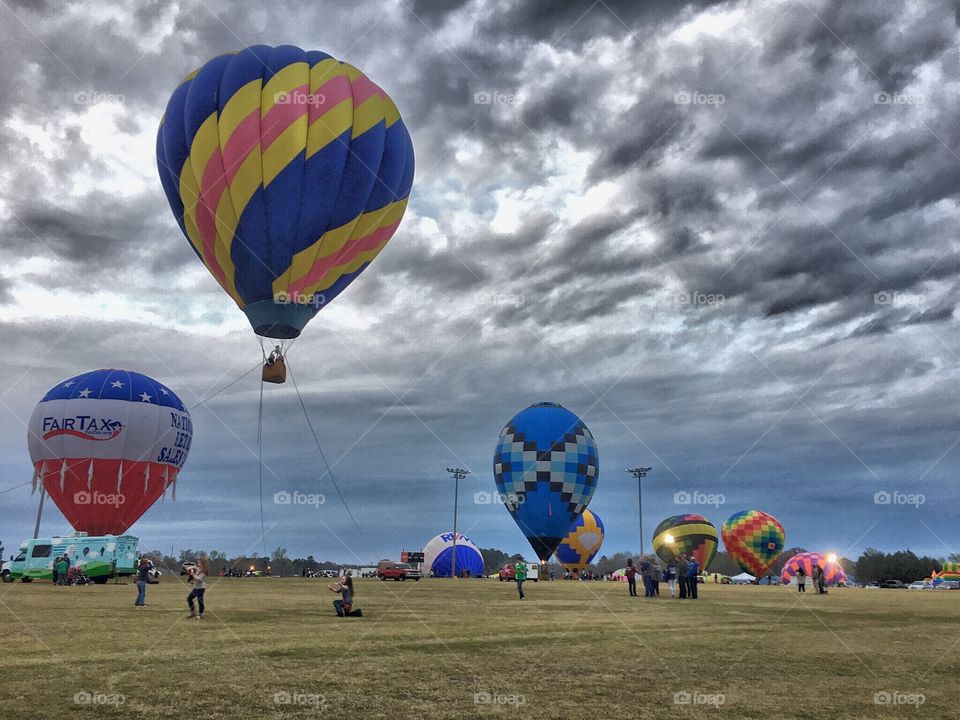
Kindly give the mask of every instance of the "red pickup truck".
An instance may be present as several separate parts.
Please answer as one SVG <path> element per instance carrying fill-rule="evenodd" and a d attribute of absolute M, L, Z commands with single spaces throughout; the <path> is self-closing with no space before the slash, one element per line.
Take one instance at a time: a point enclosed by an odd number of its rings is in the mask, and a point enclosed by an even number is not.
<path fill-rule="evenodd" d="M 422 577 L 421 571 L 406 563 L 401 563 L 389 561 L 381 561 L 378 565 L 376 574 L 379 579 L 384 581 L 390 579 L 397 581 L 404 581 L 408 578 L 417 581 Z"/>

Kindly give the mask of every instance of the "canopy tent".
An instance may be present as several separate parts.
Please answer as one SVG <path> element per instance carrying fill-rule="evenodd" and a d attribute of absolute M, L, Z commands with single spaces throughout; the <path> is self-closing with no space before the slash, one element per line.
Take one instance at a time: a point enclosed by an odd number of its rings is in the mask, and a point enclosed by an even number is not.
<path fill-rule="evenodd" d="M 756 577 L 746 572 L 743 572 L 730 578 L 731 582 L 739 584 L 751 583 L 756 581 Z"/>

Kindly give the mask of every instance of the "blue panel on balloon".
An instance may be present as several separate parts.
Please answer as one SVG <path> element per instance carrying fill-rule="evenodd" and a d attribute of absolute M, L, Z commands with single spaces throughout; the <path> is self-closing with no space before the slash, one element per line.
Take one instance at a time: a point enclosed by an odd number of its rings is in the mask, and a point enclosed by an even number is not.
<path fill-rule="evenodd" d="M 464 571 L 469 571 L 470 577 L 481 577 L 484 572 L 484 561 L 482 556 L 473 546 L 457 544 L 456 549 L 456 567 L 458 576 L 463 575 Z M 440 552 L 434 561 L 431 568 L 435 577 L 450 577 L 452 564 L 453 546 L 451 545 Z"/>
<path fill-rule="evenodd" d="M 599 472 L 598 451 L 593 437 L 586 425 L 572 412 L 555 403 L 538 403 L 520 412 L 503 428 L 494 456 L 494 474 L 498 489 L 507 508 L 542 562 L 548 560 L 569 530 L 572 523 L 588 505 L 595 491 Z"/>

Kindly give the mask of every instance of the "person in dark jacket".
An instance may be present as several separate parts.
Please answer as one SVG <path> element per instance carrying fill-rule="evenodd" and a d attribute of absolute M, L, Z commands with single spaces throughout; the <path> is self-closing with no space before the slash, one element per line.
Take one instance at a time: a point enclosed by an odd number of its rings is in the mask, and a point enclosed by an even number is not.
<path fill-rule="evenodd" d="M 804 569 L 801 565 L 797 570 L 796 579 L 797 577 L 798 591 L 804 594 L 806 583 L 806 574 Z"/>
<path fill-rule="evenodd" d="M 651 578 L 653 597 L 659 597 L 660 593 L 659 586 L 664 577 L 663 569 L 661 567 L 658 561 L 654 558 L 651 563 L 652 567 Z"/>
<path fill-rule="evenodd" d="M 689 560 L 689 568 L 687 576 L 688 580 L 688 595 L 689 599 L 698 599 L 698 577 L 700 566 L 696 558 L 691 556 Z"/>
<path fill-rule="evenodd" d="M 684 554 L 679 554 L 676 567 L 677 579 L 679 587 L 679 599 L 687 599 L 689 585 L 688 580 L 688 574 L 690 567 L 690 563 Z"/>
<path fill-rule="evenodd" d="M 668 582 L 670 588 L 671 598 L 676 598 L 677 570 L 676 561 L 668 563 L 664 573 L 664 580 Z"/>
<path fill-rule="evenodd" d="M 135 602 L 135 606 L 145 606 L 146 588 L 149 578 L 149 572 L 151 568 L 151 564 L 147 557 L 141 557 L 138 566 L 137 578 L 136 583 L 138 590 L 138 594 Z"/>
<path fill-rule="evenodd" d="M 627 578 L 628 583 L 629 597 L 637 597 L 636 586 L 636 580 L 637 568 L 634 564 L 632 558 L 629 558 L 624 572 Z"/>
<path fill-rule="evenodd" d="M 639 563 L 639 569 L 645 590 L 644 597 L 651 597 L 652 592 L 651 588 L 650 575 L 651 569 L 649 560 L 645 557 L 641 557 Z"/>

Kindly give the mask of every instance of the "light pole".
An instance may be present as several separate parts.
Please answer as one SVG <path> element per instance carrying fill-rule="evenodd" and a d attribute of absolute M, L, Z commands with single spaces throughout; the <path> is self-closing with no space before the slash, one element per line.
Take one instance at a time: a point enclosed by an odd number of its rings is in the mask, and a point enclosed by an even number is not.
<path fill-rule="evenodd" d="M 633 468 L 627 468 L 626 472 L 630 474 L 638 480 L 638 510 L 639 520 L 640 542 L 640 555 L 644 556 L 644 542 L 642 518 L 642 480 L 652 468 L 650 467 L 637 467 Z"/>
<path fill-rule="evenodd" d="M 457 519 L 458 501 L 459 481 L 469 475 L 471 471 L 461 468 L 449 468 L 448 466 L 447 471 L 455 482 L 454 512 L 453 531 L 453 540 L 451 570 L 451 579 L 457 578 L 456 571 L 456 551 L 457 529 Z"/>

